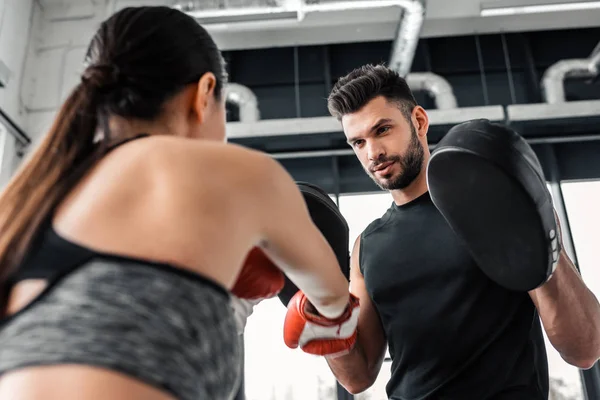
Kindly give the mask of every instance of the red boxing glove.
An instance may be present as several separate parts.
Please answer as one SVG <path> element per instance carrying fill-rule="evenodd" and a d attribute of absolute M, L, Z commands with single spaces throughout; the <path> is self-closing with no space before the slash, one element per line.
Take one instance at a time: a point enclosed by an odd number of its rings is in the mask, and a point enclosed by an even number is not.
<path fill-rule="evenodd" d="M 351 294 L 348 306 L 342 315 L 334 320 L 326 318 L 318 314 L 314 307 L 308 300 L 302 291 L 298 291 L 290 301 L 284 324 L 284 342 L 290 349 L 300 347 L 304 352 L 315 355 L 335 357 L 349 353 L 355 345 L 357 334 L 357 327 L 360 308 L 358 298 Z"/>
<path fill-rule="evenodd" d="M 283 288 L 285 283 L 285 279 L 284 275 L 278 267 L 268 258 L 260 248 L 254 247 L 250 252 L 247 257 L 240 273 L 234 286 L 231 290 L 232 294 L 242 299 L 259 300 L 270 298 L 276 296 Z"/>

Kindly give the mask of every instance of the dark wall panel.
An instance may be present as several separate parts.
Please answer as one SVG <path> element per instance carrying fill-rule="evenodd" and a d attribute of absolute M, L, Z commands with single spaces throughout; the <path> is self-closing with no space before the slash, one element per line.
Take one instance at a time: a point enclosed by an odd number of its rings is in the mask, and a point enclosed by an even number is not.
<path fill-rule="evenodd" d="M 412 65 L 412 72 L 430 71 L 446 78 L 452 86 L 460 107 L 538 103 L 542 101 L 540 82 L 546 69 L 555 62 L 563 59 L 588 57 L 600 38 L 600 28 L 592 28 L 541 32 L 527 32 L 473 36 L 430 38 L 420 40 Z M 353 69 L 368 63 L 387 63 L 392 47 L 392 41 L 334 44 L 330 45 L 232 51 L 225 53 L 231 81 L 246 85 L 257 95 L 262 119 L 273 119 L 328 116 L 326 101 L 332 85 L 341 77 Z M 339 165 L 339 182 L 336 177 L 331 157 L 297 160 L 287 160 L 283 163 L 298 178 L 328 185 L 334 190 L 336 181 L 342 193 L 376 188 L 353 157 L 340 157 L 337 161 Z M 600 178 L 600 144 L 588 142 L 556 145 L 557 157 L 566 179 Z M 308 135 L 301 137 L 267 137 L 244 140 L 243 144 L 266 151 L 298 151 L 306 149 L 319 150 L 346 148 L 340 140 L 330 136 Z M 587 135 L 596 133 L 594 124 L 564 125 L 550 121 L 545 124 L 515 126 L 521 133 L 533 136 L 547 136 L 557 134 Z M 600 99 L 600 82 L 595 83 L 582 80 L 568 80 L 565 84 L 567 100 L 585 100 Z M 416 91 L 415 98 L 427 109 L 435 108 L 435 104 L 428 94 Z M 238 120 L 236 109 L 229 104 L 228 121 Z M 438 140 L 447 128 L 430 133 L 430 139 Z"/>
<path fill-rule="evenodd" d="M 261 117 L 263 119 L 295 118 L 298 116 L 297 113 L 295 97 L 295 86 L 292 82 L 286 85 L 272 86 L 267 87 L 263 86 L 259 87 L 251 87 L 257 98 L 260 109 Z M 300 93 L 304 92 L 301 89 Z"/>
<path fill-rule="evenodd" d="M 311 46 L 307 47 L 299 47 L 297 54 L 299 68 L 298 69 L 299 79 L 300 83 L 308 83 L 306 84 L 320 83 L 325 81 L 325 60 L 326 52 L 323 46 Z"/>
<path fill-rule="evenodd" d="M 324 83 L 316 83 L 318 84 L 304 85 L 299 89 L 301 110 L 301 117 L 318 117 L 328 115 L 327 104 L 327 98 L 328 94 Z"/>
<path fill-rule="evenodd" d="M 282 160 L 281 163 L 296 181 L 302 181 L 316 184 L 330 193 L 334 193 L 336 188 L 337 180 L 334 171 L 332 159 L 328 157 L 319 157 L 313 158 L 299 160 L 299 159 Z"/>
<path fill-rule="evenodd" d="M 431 71 L 444 77 L 452 84 L 460 106 L 500 105 L 533 103 L 541 101 L 540 81 L 547 67 L 560 59 L 588 57 L 600 38 L 600 28 L 576 30 L 565 30 L 553 32 L 531 32 L 422 39 L 418 45 L 412 67 L 413 72 Z M 263 119 L 297 117 L 297 100 L 300 104 L 301 116 L 328 116 L 324 101 L 328 96 L 332 83 L 353 69 L 368 63 L 385 63 L 389 60 L 392 44 L 391 40 L 379 42 L 336 44 L 324 46 L 313 46 L 232 51 L 225 53 L 230 74 L 230 80 L 250 87 L 258 95 Z M 600 99 L 600 85 L 582 81 L 568 81 L 565 86 L 569 100 Z M 435 105 L 425 93 L 415 93 L 418 99 L 428 109 Z M 231 113 L 231 120 L 235 120 L 235 113 Z"/>
<path fill-rule="evenodd" d="M 389 40 L 384 42 L 357 43 L 329 45 L 330 60 L 331 66 L 331 74 L 334 80 L 336 80 L 350 72 L 352 70 L 363 65 L 372 63 L 374 64 L 387 63 L 390 55 L 392 42 Z"/>
<path fill-rule="evenodd" d="M 600 28 L 588 28 L 581 29 L 550 31 L 528 32 L 527 35 L 533 44 L 532 49 L 536 62 L 542 67 L 547 67 L 562 59 L 587 57 L 597 44 L 600 39 Z"/>
<path fill-rule="evenodd" d="M 562 181 L 563 180 L 584 180 L 591 179 L 595 180 L 600 179 L 600 141 L 592 142 L 567 143 L 556 146 L 556 156 Z"/>
<path fill-rule="evenodd" d="M 235 54 L 231 59 L 229 64 L 230 78 L 231 81 L 240 83 L 253 88 L 257 86 L 268 86 L 293 85 L 295 80 L 294 73 L 294 52 L 293 48 L 273 48 L 265 49 L 231 52 Z"/>

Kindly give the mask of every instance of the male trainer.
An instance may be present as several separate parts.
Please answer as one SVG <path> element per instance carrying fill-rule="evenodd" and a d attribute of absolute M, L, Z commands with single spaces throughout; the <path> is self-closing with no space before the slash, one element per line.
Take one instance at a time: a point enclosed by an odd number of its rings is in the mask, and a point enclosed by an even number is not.
<path fill-rule="evenodd" d="M 355 70 L 337 82 L 328 100 L 329 112 L 340 120 L 346 137 L 365 170 L 378 186 L 391 193 L 394 202 L 382 217 L 372 222 L 355 241 L 351 257 L 351 291 L 360 301 L 357 343 L 347 355 L 326 356 L 331 369 L 341 384 L 352 394 L 363 392 L 373 384 L 378 376 L 387 346 L 392 359 L 391 377 L 386 387 L 389 398 L 398 400 L 453 399 L 535 400 L 548 398 L 549 386 L 548 368 L 542 326 L 552 344 L 569 364 L 584 369 L 591 368 L 600 356 L 600 306 L 563 250 L 560 255 L 557 268 L 548 282 L 529 292 L 510 291 L 493 282 L 480 270 L 432 202 L 427 186 L 426 169 L 430 154 L 427 143 L 428 117 L 424 109 L 417 104 L 405 80 L 395 72 L 383 66 L 368 65 Z"/>

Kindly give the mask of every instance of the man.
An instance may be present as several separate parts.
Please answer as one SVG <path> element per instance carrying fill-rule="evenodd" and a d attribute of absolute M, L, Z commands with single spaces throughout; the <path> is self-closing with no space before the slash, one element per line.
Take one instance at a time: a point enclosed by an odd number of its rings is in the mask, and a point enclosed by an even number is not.
<path fill-rule="evenodd" d="M 404 79 L 384 66 L 365 66 L 338 80 L 329 98 L 329 112 L 340 120 L 347 140 L 367 173 L 382 189 L 390 191 L 394 202 L 384 215 L 370 224 L 355 241 L 352 252 L 350 291 L 361 300 L 357 343 L 349 354 L 327 358 L 330 367 L 340 383 L 352 394 L 363 392 L 373 384 L 380 371 L 387 344 L 392 360 L 391 377 L 386 387 L 389 399 L 495 399 L 528 400 L 549 398 L 548 367 L 542 330 L 543 326 L 552 344 L 568 363 L 583 369 L 591 368 L 600 356 L 600 306 L 564 252 L 554 275 L 546 284 L 528 293 L 507 290 L 494 283 L 478 267 L 430 200 L 426 179 L 426 168 L 430 155 L 427 144 L 428 116 L 424 109 L 418 105 Z"/>

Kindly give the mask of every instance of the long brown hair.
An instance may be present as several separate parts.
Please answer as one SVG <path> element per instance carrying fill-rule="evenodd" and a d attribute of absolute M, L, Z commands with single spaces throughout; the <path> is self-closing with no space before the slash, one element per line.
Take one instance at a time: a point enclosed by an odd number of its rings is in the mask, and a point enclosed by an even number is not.
<path fill-rule="evenodd" d="M 6 281 L 22 260 L 41 225 L 93 163 L 103 155 L 111 141 L 120 138 L 109 138 L 108 119 L 111 115 L 151 121 L 159 116 L 165 101 L 189 84 L 197 82 L 204 73 L 211 72 L 217 77 L 216 96 L 220 97 L 225 78 L 223 58 L 211 37 L 192 17 L 169 7 L 130 7 L 122 10 L 103 22 L 90 44 L 86 59 L 88 65 L 79 84 L 75 87 L 59 111 L 49 132 L 8 184 L 0 196 L 0 299 L 6 300 Z"/>

